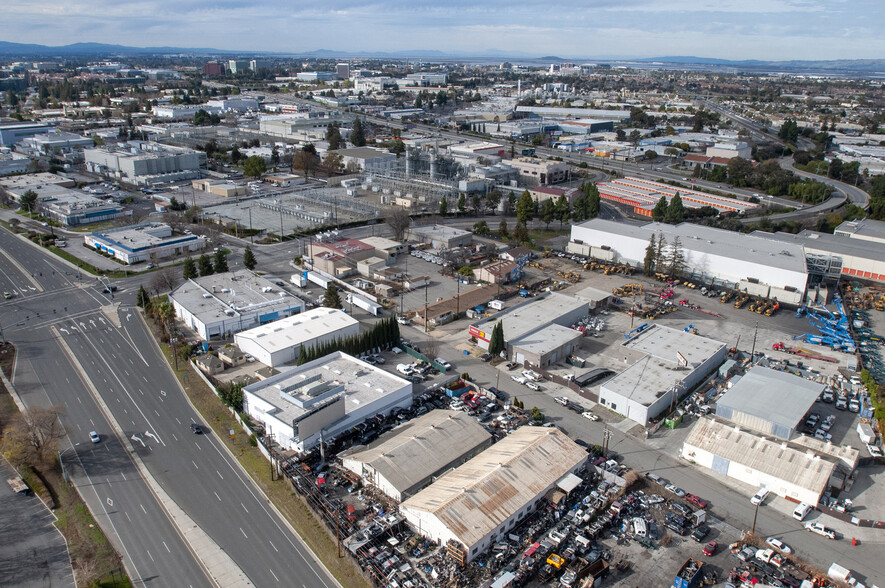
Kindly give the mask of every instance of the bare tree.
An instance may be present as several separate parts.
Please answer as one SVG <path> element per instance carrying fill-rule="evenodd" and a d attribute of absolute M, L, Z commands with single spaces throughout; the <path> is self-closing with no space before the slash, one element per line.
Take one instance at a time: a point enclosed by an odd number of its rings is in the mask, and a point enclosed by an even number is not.
<path fill-rule="evenodd" d="M 432 338 L 422 342 L 420 346 L 422 353 L 428 358 L 432 359 L 438 356 L 440 347 L 439 341 Z"/>
<path fill-rule="evenodd" d="M 178 273 L 173 268 L 165 267 L 153 273 L 149 287 L 149 289 L 159 294 L 161 292 L 166 291 L 170 291 L 176 287 L 179 281 Z"/>
<path fill-rule="evenodd" d="M 51 463 L 58 450 L 57 441 L 65 436 L 65 430 L 59 418 L 65 413 L 63 406 L 54 405 L 48 408 L 40 407 L 31 407 L 16 417 L 4 433 L 2 445 L 4 455 L 15 465 L 34 465 Z"/>
<path fill-rule="evenodd" d="M 411 217 L 405 209 L 399 207 L 392 210 L 386 219 L 386 224 L 390 227 L 394 234 L 394 239 L 398 241 L 402 241 L 407 230 L 411 223 Z"/>

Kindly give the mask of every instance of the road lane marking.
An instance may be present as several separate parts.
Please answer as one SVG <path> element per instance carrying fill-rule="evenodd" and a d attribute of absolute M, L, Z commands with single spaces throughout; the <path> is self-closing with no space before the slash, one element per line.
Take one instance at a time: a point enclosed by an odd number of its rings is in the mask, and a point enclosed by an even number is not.
<path fill-rule="evenodd" d="M 178 423 L 178 424 L 182 424 L 182 423 L 176 416 L 175 419 Z"/>
<path fill-rule="evenodd" d="M 196 463 L 192 460 L 191 459 L 192 463 L 196 469 L 199 469 Z"/>
<path fill-rule="evenodd" d="M 140 504 L 139 505 L 141 508 L 144 514 L 147 514 L 146 509 L 142 506 L 144 505 Z"/>
<path fill-rule="evenodd" d="M 276 575 L 273 571 L 274 570 L 269 569 L 270 572 L 278 583 L 280 582 L 279 578 Z"/>
<path fill-rule="evenodd" d="M 128 513 L 129 512 L 124 511 L 125 516 L 126 516 L 130 523 L 132 520 Z"/>
<path fill-rule="evenodd" d="M 128 481 L 123 472 L 120 473 L 120 474 L 123 479 Z"/>
<path fill-rule="evenodd" d="M 80 404 L 82 404 L 82 401 L 78 395 L 77 399 Z"/>
<path fill-rule="evenodd" d="M 174 440 L 177 441 L 178 441 L 178 440 L 174 433 L 171 434 Z"/>
<path fill-rule="evenodd" d="M 246 513 L 248 514 L 249 512 L 248 510 L 242 502 L 241 501 L 241 505 Z"/>
<path fill-rule="evenodd" d="M 240 530 L 244 537 L 248 539 L 248 537 L 244 530 L 240 526 Z"/>
<path fill-rule="evenodd" d="M 156 562 L 155 561 L 149 550 L 146 550 L 146 552 L 151 560 L 152 562 Z"/>
<path fill-rule="evenodd" d="M 157 410 L 155 408 L 154 410 L 155 414 L 159 417 L 160 416 Z"/>
<path fill-rule="evenodd" d="M 223 481 L 223 477 L 217 469 L 216 472 Z"/>
<path fill-rule="evenodd" d="M 218 500 L 221 501 L 222 501 L 222 500 L 218 494 L 216 494 L 218 493 L 213 491 L 213 492 Z"/>
<path fill-rule="evenodd" d="M 273 543 L 273 542 L 269 540 L 270 541 L 268 541 L 272 548 L 278 553 L 279 553 L 279 551 Z"/>
<path fill-rule="evenodd" d="M 167 552 L 171 554 L 171 551 L 168 546 L 165 542 L 166 541 L 161 541 L 166 549 L 167 549 Z"/>
<path fill-rule="evenodd" d="M 198 450 L 202 451 L 202 449 L 196 441 L 194 441 L 195 446 L 199 449 Z"/>
<path fill-rule="evenodd" d="M 147 378 L 143 376 L 144 381 L 147 382 L 148 382 Z"/>

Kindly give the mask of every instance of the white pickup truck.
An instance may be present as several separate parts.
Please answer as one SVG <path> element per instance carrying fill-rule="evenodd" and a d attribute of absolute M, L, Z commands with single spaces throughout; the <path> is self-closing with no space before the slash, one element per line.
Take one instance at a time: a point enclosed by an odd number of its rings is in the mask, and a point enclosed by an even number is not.
<path fill-rule="evenodd" d="M 536 372 L 532 370 L 525 370 L 521 372 L 523 377 L 534 382 L 538 382 L 543 379 L 541 375 Z"/>

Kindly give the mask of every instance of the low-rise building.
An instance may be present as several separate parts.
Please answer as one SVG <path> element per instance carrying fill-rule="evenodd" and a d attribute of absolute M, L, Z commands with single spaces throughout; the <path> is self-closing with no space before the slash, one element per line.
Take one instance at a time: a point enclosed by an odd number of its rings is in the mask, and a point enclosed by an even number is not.
<path fill-rule="evenodd" d="M 112 146 L 85 150 L 84 154 L 87 170 L 138 185 L 148 185 L 199 178 L 201 167 L 207 163 L 207 157 L 205 153 L 189 149 L 144 142 L 133 141 L 119 146 Z"/>
<path fill-rule="evenodd" d="M 56 129 L 55 123 L 33 122 L 17 122 L 15 123 L 0 123 L 0 145 L 10 147 L 25 138 L 34 136 L 40 134 L 46 134 Z"/>
<path fill-rule="evenodd" d="M 653 324 L 641 330 L 632 332 L 631 337 L 621 344 L 627 368 L 601 386 L 599 393 L 599 404 L 644 426 L 677 403 L 705 378 L 724 362 L 727 354 L 727 348 L 724 343 L 657 324 Z"/>
<path fill-rule="evenodd" d="M 553 184 L 567 180 L 569 176 L 569 169 L 567 163 L 526 157 L 514 159 L 509 162 L 510 166 L 518 170 L 522 182 L 530 186 L 534 186 L 548 184 Z"/>
<path fill-rule="evenodd" d="M 738 157 L 749 160 L 752 158 L 752 148 L 745 142 L 738 142 L 734 143 L 719 143 L 706 149 L 706 155 L 709 157 L 720 157 L 730 159 Z"/>
<path fill-rule="evenodd" d="M 514 262 L 505 260 L 502 260 L 489 263 L 473 270 L 474 277 L 477 281 L 486 282 L 493 284 L 505 284 L 519 280 L 521 274 L 518 264 Z"/>
<path fill-rule="evenodd" d="M 202 250 L 206 244 L 206 237 L 199 235 L 175 233 L 169 225 L 156 222 L 149 222 L 130 226 L 99 231 L 84 236 L 85 245 L 112 256 L 127 264 L 132 264 L 152 260 L 179 256 Z"/>
<path fill-rule="evenodd" d="M 17 153 L 7 152 L 0 152 L 0 176 L 15 174 L 22 174 L 26 172 L 30 163 L 30 159 L 26 156 Z"/>
<path fill-rule="evenodd" d="M 20 143 L 20 148 L 35 154 L 58 153 L 66 154 L 78 149 L 93 147 L 94 143 L 93 139 L 78 134 L 58 131 L 54 131 L 49 133 L 43 133 L 22 139 Z"/>
<path fill-rule="evenodd" d="M 177 315 L 187 327 L 194 331 L 204 340 L 226 336 L 304 311 L 304 301 L 292 296 L 268 280 L 247 269 L 237 271 L 215 274 L 187 280 L 172 291 L 169 296 Z"/>
<path fill-rule="evenodd" d="M 438 250 L 450 250 L 458 247 L 469 246 L 472 242 L 472 232 L 444 225 L 432 225 L 413 227 L 409 230 L 409 238 L 412 240 L 425 243 Z"/>
<path fill-rule="evenodd" d="M 255 421 L 264 425 L 266 437 L 286 451 L 308 452 L 322 441 L 330 441 L 376 414 L 388 414 L 396 408 L 408 408 L 412 402 L 412 385 L 409 381 L 341 352 L 335 353 L 287 370 L 244 388 L 244 411 Z"/>
<path fill-rule="evenodd" d="M 192 180 L 191 184 L 194 189 L 225 197 L 236 197 L 248 195 L 248 187 L 244 184 L 240 184 L 228 181 L 209 179 Z"/>
<path fill-rule="evenodd" d="M 317 308 L 278 320 L 235 334 L 234 339 L 241 350 L 267 366 L 276 367 L 296 360 L 302 347 L 310 348 L 331 340 L 344 338 L 359 334 L 359 322 L 341 310 L 330 308 Z"/>
<path fill-rule="evenodd" d="M 353 147 L 334 151 L 337 155 L 341 156 L 343 165 L 347 166 L 351 164 L 361 170 L 366 171 L 379 171 L 391 169 L 396 165 L 397 155 L 386 150 L 370 147 Z"/>
<path fill-rule="evenodd" d="M 469 563 L 497 541 L 503 539 L 520 521 L 546 503 L 545 496 L 563 477 L 580 469 L 587 459 L 587 453 L 557 428 L 521 427 L 463 465 L 441 477 L 428 487 L 411 497 L 400 505 L 400 512 L 415 532 L 458 552 Z"/>
<path fill-rule="evenodd" d="M 426 414 L 406 423 L 366 449 L 353 449 L 341 458 L 343 467 L 359 475 L 366 485 L 373 486 L 397 502 L 401 502 L 429 485 L 437 476 L 459 466 L 491 445 L 491 435 L 476 420 L 462 411 L 432 410 Z"/>
<path fill-rule="evenodd" d="M 224 363 L 217 357 L 213 354 L 209 353 L 205 353 L 194 358 L 195 363 L 199 369 L 208 375 L 212 376 L 223 371 L 225 368 Z"/>

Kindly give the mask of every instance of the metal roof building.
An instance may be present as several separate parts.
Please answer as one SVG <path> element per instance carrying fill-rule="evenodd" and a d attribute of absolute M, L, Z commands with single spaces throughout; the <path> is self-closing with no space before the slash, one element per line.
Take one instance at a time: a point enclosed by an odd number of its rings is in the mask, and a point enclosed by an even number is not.
<path fill-rule="evenodd" d="M 343 311 L 338 309 L 321 307 L 275 321 L 235 334 L 234 340 L 243 352 L 253 355 L 258 361 L 268 366 L 274 367 L 296 360 L 302 346 L 313 346 L 335 338 L 345 338 L 359 333 L 359 322 Z"/>
<path fill-rule="evenodd" d="M 681 456 L 691 462 L 741 481 L 755 488 L 765 487 L 771 492 L 794 501 L 815 505 L 827 488 L 840 460 L 827 454 L 819 453 L 801 445 L 767 438 L 715 417 L 701 417 L 689 433 L 683 445 Z"/>
<path fill-rule="evenodd" d="M 737 383 L 717 401 L 716 415 L 761 433 L 789 440 L 826 386 L 788 373 L 762 367 L 754 366 Z"/>
<path fill-rule="evenodd" d="M 725 360 L 727 349 L 724 343 L 657 324 L 651 324 L 647 328 L 634 334 L 622 344 L 625 359 L 630 365 L 616 376 L 602 385 L 599 392 L 599 403 L 645 426 L 686 394 Z"/>
<path fill-rule="evenodd" d="M 473 418 L 462 411 L 442 410 L 433 410 L 393 431 L 367 449 L 342 456 L 342 466 L 361 476 L 366 483 L 374 486 L 399 503 L 430 484 L 434 477 L 460 465 L 491 444 L 491 435 Z"/>
<path fill-rule="evenodd" d="M 522 427 L 455 470 L 443 476 L 430 486 L 401 504 L 400 511 L 416 532 L 447 546 L 450 541 L 460 544 L 466 561 L 470 561 L 511 530 L 517 523 L 540 505 L 546 493 L 566 475 L 577 471 L 587 459 L 587 453 L 563 433 L 555 428 Z"/>

